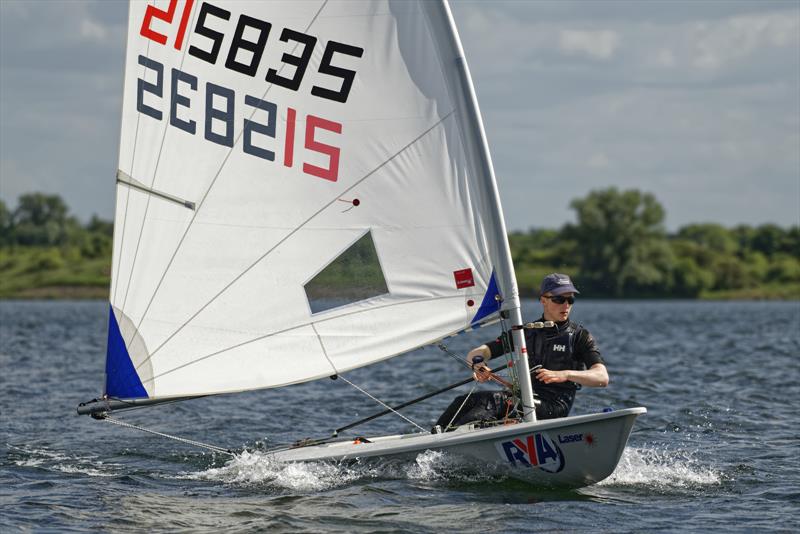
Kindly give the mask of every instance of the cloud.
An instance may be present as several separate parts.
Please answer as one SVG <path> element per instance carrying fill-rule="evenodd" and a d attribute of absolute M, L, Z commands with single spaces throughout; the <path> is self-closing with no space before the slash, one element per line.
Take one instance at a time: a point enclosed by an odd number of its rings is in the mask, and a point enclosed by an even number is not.
<path fill-rule="evenodd" d="M 558 45 L 559 49 L 570 55 L 583 55 L 591 59 L 602 60 L 607 60 L 612 57 L 619 44 L 620 38 L 616 32 L 608 30 L 587 31 L 579 30 L 562 30 L 559 34 Z"/>
<path fill-rule="evenodd" d="M 800 98 L 800 7 L 795 1 L 586 1 L 558 0 L 473 2 L 460 0 L 451 3 L 474 79 L 496 170 L 509 228 L 555 227 L 572 218 L 569 201 L 600 187 L 636 188 L 652 192 L 665 206 L 670 228 L 697 221 L 796 224 L 800 216 Z M 95 212 L 108 219 L 112 215 L 127 8 L 123 2 L 100 1 L 36 2 L 0 0 L 0 194 L 8 204 L 16 203 L 16 193 L 34 190 L 61 194 L 76 213 L 85 219 Z"/>
<path fill-rule="evenodd" d="M 667 48 L 660 48 L 653 54 L 655 66 L 656 65 L 660 67 L 670 68 L 674 67 L 677 63 L 676 57 L 674 53 L 671 49 Z"/>
<path fill-rule="evenodd" d="M 800 17 L 794 16 L 789 12 L 780 12 L 761 15 L 734 17 L 712 24 L 702 22 L 694 24 L 689 38 L 693 44 L 695 55 L 691 65 L 705 69 L 719 69 L 750 57 L 760 52 L 768 53 L 770 49 L 792 47 L 796 50 L 799 45 L 798 38 L 800 34 Z"/>
<path fill-rule="evenodd" d="M 4 70 L 15 69 L 48 68 L 54 70 L 107 71 L 107 64 L 104 60 L 109 53 L 124 50 L 126 27 L 124 16 L 126 12 L 125 5 L 119 2 L 64 1 L 42 2 L 24 2 L 16 0 L 0 0 L 0 37 L 2 44 L 0 51 Z"/>
<path fill-rule="evenodd" d="M 80 27 L 80 36 L 86 40 L 99 43 L 103 43 L 106 39 L 108 35 L 108 29 L 103 25 L 88 18 L 81 20 Z"/>
<path fill-rule="evenodd" d="M 604 169 L 609 168 L 610 162 L 607 156 L 604 152 L 600 151 L 595 151 L 590 157 L 586 164 L 589 168 L 596 169 Z"/>
<path fill-rule="evenodd" d="M 496 74 L 497 76 L 526 67 L 540 50 L 552 49 L 555 38 L 555 30 L 538 23 L 516 17 L 502 10 L 488 10 L 482 5 L 456 3 L 452 6 L 459 9 L 454 13 L 458 16 L 458 27 L 469 63 L 481 63 L 485 68 L 484 75 Z"/>
<path fill-rule="evenodd" d="M 113 213 L 113 177 L 117 146 L 127 8 L 122 2 L 28 2 L 0 0 L 0 152 L 0 195 L 8 205 L 15 206 L 19 194 L 35 191 L 61 195 L 76 214 L 85 219 L 95 212 L 108 219 Z"/>
<path fill-rule="evenodd" d="M 665 205 L 670 228 L 701 220 L 715 220 L 724 224 L 775 222 L 795 225 L 800 216 L 797 200 L 800 188 L 800 18 L 796 4 L 752 2 L 696 2 L 687 10 L 672 2 L 622 3 L 534 3 L 500 4 L 479 34 L 464 26 L 462 34 L 480 100 L 509 227 L 553 226 L 570 218 L 569 201 L 600 187 L 635 188 L 651 192 Z M 526 206 L 544 195 L 549 199 L 532 214 Z M 504 52 L 514 57 L 508 66 L 497 66 Z M 763 205 L 747 205 L 754 198 L 763 199 Z M 495 24 L 508 31 L 486 31 Z M 470 53 L 477 43 L 478 54 Z"/>

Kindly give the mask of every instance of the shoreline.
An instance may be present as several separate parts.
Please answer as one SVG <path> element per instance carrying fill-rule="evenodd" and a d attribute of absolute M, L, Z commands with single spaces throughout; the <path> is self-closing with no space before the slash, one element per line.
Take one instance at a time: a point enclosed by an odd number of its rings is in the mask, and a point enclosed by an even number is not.
<path fill-rule="evenodd" d="M 646 297 L 634 296 L 623 298 L 599 297 L 582 297 L 583 300 L 682 300 L 705 301 L 796 301 L 800 300 L 800 292 L 792 291 L 782 294 L 773 288 L 749 288 L 738 290 L 726 290 L 706 293 L 696 298 L 681 297 L 677 298 L 661 297 Z M 48 286 L 22 289 L 9 295 L 0 296 L 0 301 L 37 300 L 108 300 L 109 288 L 105 286 Z M 519 292 L 523 295 L 534 295 L 535 291 L 523 289 Z"/>

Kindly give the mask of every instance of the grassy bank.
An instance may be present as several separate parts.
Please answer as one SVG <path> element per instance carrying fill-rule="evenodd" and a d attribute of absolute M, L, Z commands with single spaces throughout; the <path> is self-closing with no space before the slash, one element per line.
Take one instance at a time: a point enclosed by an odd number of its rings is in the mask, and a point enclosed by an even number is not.
<path fill-rule="evenodd" d="M 572 201 L 578 220 L 559 229 L 543 228 L 509 234 L 509 243 L 522 297 L 535 297 L 542 277 L 553 271 L 572 274 L 583 291 L 582 298 L 631 298 L 729 300 L 800 300 L 800 226 L 782 228 L 772 224 L 727 228 L 714 223 L 690 224 L 668 234 L 663 227 L 665 211 L 651 194 L 635 190 L 620 191 L 611 187 Z M 20 196 L 18 207 L 10 211 L 0 200 L 0 298 L 105 298 L 108 294 L 113 230 L 113 223 L 94 217 L 84 225 L 70 215 L 67 207 L 58 196 L 33 193 Z M 366 294 L 380 293 L 386 289 L 377 267 L 379 255 L 372 240 L 362 241 L 346 251 L 314 278 L 313 293 L 321 299 L 340 296 L 368 279 L 373 281 Z M 443 275 L 461 266 L 441 265 Z"/>
<path fill-rule="evenodd" d="M 108 283 L 98 286 L 68 286 L 60 285 L 26 288 L 0 294 L 0 300 L 14 299 L 29 300 L 108 300 L 109 288 Z M 704 292 L 697 300 L 714 300 L 718 301 L 739 300 L 800 300 L 800 284 L 787 289 L 775 290 L 768 288 L 754 288 L 739 290 Z M 522 298 L 533 298 L 536 293 L 532 290 L 522 290 Z"/>
<path fill-rule="evenodd" d="M 40 270 L 43 261 L 52 261 L 35 254 L 30 255 L 10 261 L 0 253 L 0 299 L 108 299 L 110 266 L 107 261 L 101 259 L 72 262 L 56 263 L 50 269 Z M 800 282 L 732 290 L 705 291 L 699 296 L 699 300 L 800 300 Z M 534 298 L 538 293 L 538 285 L 542 277 L 551 270 L 522 268 L 517 271 L 520 293 L 523 298 Z M 581 298 L 592 298 L 588 294 Z"/>
<path fill-rule="evenodd" d="M 704 291 L 699 298 L 703 300 L 800 300 L 800 283 L 789 283 L 784 284 L 732 290 Z"/>
<path fill-rule="evenodd" d="M 0 249 L 0 298 L 35 299 L 86 299 L 107 298 L 110 278 L 110 261 L 106 258 L 84 258 L 78 252 L 67 249 L 30 247 L 32 248 Z"/>

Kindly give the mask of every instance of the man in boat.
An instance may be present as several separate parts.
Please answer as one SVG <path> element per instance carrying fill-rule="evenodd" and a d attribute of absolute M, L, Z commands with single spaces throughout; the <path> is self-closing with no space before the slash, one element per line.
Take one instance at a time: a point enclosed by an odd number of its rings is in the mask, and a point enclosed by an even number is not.
<path fill-rule="evenodd" d="M 542 316 L 534 323 L 526 325 L 524 329 L 530 369 L 535 369 L 532 373 L 532 381 L 536 402 L 536 419 L 548 419 L 567 416 L 571 409 L 576 392 L 581 386 L 596 387 L 605 387 L 609 380 L 607 370 L 595 341 L 587 329 L 568 319 L 578 291 L 574 286 L 569 276 L 557 272 L 544 277 L 540 290 L 540 300 L 543 310 Z M 512 396 L 508 390 L 499 392 L 483 391 L 457 397 L 445 411 L 436 423 L 443 430 L 471 422 L 495 420 L 518 414 L 512 412 Z M 510 332 L 495 340 L 475 348 L 468 353 L 466 361 L 473 368 L 475 379 L 483 383 L 491 378 L 491 369 L 484 363 L 513 350 Z"/>

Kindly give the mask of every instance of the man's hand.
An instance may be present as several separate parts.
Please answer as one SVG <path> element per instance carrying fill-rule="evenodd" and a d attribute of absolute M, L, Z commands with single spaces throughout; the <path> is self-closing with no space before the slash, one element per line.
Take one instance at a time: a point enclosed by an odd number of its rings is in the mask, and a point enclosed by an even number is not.
<path fill-rule="evenodd" d="M 473 376 L 475 380 L 482 383 L 487 381 L 491 379 L 491 369 L 487 366 L 482 363 L 473 366 Z"/>
<path fill-rule="evenodd" d="M 485 382 L 490 379 L 490 368 L 483 363 L 491 357 L 491 352 L 487 345 L 482 345 L 470 351 L 467 356 L 466 359 L 467 364 L 473 369 L 473 378 L 479 382 Z"/>

